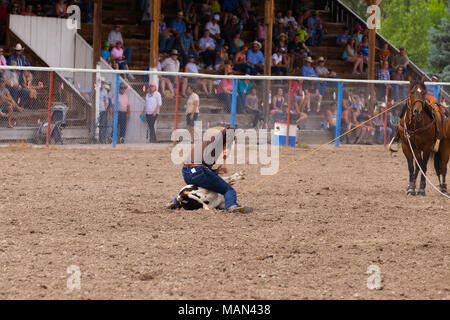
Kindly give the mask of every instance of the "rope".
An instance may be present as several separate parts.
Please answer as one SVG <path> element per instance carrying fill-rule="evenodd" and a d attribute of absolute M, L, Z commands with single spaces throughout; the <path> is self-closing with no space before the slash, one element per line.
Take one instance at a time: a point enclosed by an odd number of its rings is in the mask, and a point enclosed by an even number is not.
<path fill-rule="evenodd" d="M 450 199 L 450 196 L 440 191 L 430 180 L 427 176 L 422 169 L 422 168 L 417 159 L 410 140 L 410 136 L 408 133 L 406 125 L 406 120 L 404 124 L 405 128 L 405 135 L 407 139 L 409 146 L 413 155 L 415 161 L 421 173 L 425 178 L 428 183 L 439 193 L 449 199 Z"/>
<path fill-rule="evenodd" d="M 254 189 L 258 186 L 267 181 L 276 175 L 284 171 L 298 162 L 303 160 L 310 156 L 316 152 L 322 149 L 326 146 L 345 136 L 355 130 L 361 127 L 372 120 L 376 118 L 384 113 L 386 113 L 406 101 L 406 99 L 404 99 L 395 104 L 386 110 L 377 114 L 376 115 L 361 123 L 346 132 L 324 144 L 320 145 L 309 152 L 288 164 L 279 170 L 273 175 L 268 176 L 262 179 L 250 187 L 239 193 L 239 197 L 240 196 Z"/>

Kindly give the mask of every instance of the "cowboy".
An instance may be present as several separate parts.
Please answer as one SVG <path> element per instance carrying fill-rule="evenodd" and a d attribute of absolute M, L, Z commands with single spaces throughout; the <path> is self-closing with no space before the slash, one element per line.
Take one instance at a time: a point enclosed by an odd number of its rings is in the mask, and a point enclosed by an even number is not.
<path fill-rule="evenodd" d="M 225 160 L 229 150 L 234 142 L 234 128 L 232 127 L 209 129 L 215 133 L 210 134 L 209 138 L 207 133 L 205 139 L 196 143 L 191 147 L 191 151 L 185 160 L 182 170 L 182 175 L 186 183 L 222 194 L 225 199 L 225 207 L 227 212 L 242 213 L 247 213 L 252 212 L 250 208 L 238 205 L 236 191 L 223 179 L 218 175 L 228 172 L 227 168 L 223 165 L 215 166 L 220 156 Z M 175 199 L 165 207 L 169 209 L 178 209 L 182 205 Z"/>
<path fill-rule="evenodd" d="M 19 43 L 14 47 L 15 52 L 13 54 L 12 53 L 8 59 L 8 65 L 11 65 L 13 61 L 17 63 L 15 64 L 18 66 L 30 66 L 30 64 L 26 57 L 23 54 L 24 47 Z"/>

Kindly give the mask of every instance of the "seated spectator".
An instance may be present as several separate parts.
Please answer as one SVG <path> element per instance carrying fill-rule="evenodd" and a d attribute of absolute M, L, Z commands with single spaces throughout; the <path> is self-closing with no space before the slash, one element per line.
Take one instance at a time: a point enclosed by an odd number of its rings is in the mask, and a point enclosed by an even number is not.
<path fill-rule="evenodd" d="M 114 26 L 114 29 L 109 32 L 107 41 L 109 42 L 111 46 L 115 46 L 117 43 L 117 41 L 120 41 L 122 46 L 123 46 L 123 55 L 125 58 L 126 62 L 119 66 L 121 68 L 119 69 L 124 69 L 126 63 L 127 67 L 131 62 L 132 53 L 132 49 L 130 48 L 126 48 L 125 45 L 122 35 L 120 31 L 120 25 L 116 23 Z M 134 79 L 135 78 L 131 75 L 130 74 L 130 79 Z"/>
<path fill-rule="evenodd" d="M 338 35 L 336 43 L 340 46 L 343 47 L 345 47 L 349 41 L 351 37 L 349 34 L 349 29 L 346 25 L 343 33 Z"/>
<path fill-rule="evenodd" d="M 318 60 L 318 64 L 315 69 L 315 70 L 319 77 L 326 78 L 336 78 L 337 76 L 336 72 L 329 70 L 325 67 L 325 61 L 324 57 L 320 57 Z M 325 81 L 323 82 L 318 82 L 318 86 L 319 92 L 323 97 L 325 94 L 325 90 L 327 86 L 329 83 Z M 331 86 L 334 83 L 330 83 Z"/>
<path fill-rule="evenodd" d="M 382 49 L 379 50 L 378 55 L 380 62 L 381 66 L 385 60 L 386 61 L 390 64 L 390 53 L 388 43 L 384 43 Z"/>
<path fill-rule="evenodd" d="M 225 100 L 225 107 L 227 112 L 231 112 L 232 97 L 233 85 L 233 80 L 231 79 L 222 79 L 219 83 L 219 84 L 216 90 L 216 95 L 218 99 L 222 101 Z M 225 72 L 226 76 L 227 72 Z"/>
<path fill-rule="evenodd" d="M 30 66 L 30 64 L 26 57 L 23 54 L 24 49 L 20 43 L 19 43 L 15 46 L 14 53 L 9 56 L 8 61 L 8 65 L 12 65 L 12 62 L 15 62 L 17 66 Z"/>
<path fill-rule="evenodd" d="M 217 0 L 211 0 L 211 6 L 213 15 L 214 14 L 220 14 L 221 12 L 221 6 L 219 1 Z"/>
<path fill-rule="evenodd" d="M 220 27 L 218 23 L 220 20 L 220 15 L 217 14 L 213 16 L 213 18 L 205 25 L 205 30 L 208 30 L 210 35 L 214 40 L 215 41 L 216 49 L 217 50 L 219 51 L 223 45 L 225 41 L 221 37 L 221 32 Z"/>
<path fill-rule="evenodd" d="M 191 29 L 187 29 L 183 34 L 180 39 L 178 47 L 183 59 L 183 64 L 187 64 L 188 56 L 193 55 L 197 60 L 199 54 L 195 46 L 195 43 L 193 38 L 192 35 Z"/>
<path fill-rule="evenodd" d="M 368 121 L 370 122 L 367 122 L 362 126 L 357 129 L 356 130 L 357 137 L 354 143 L 357 144 L 364 144 L 371 145 L 371 139 L 372 137 L 375 133 L 375 128 L 373 125 L 373 121 Z M 363 108 L 359 116 L 357 116 L 358 125 L 370 119 L 370 117 L 369 112 L 367 108 Z"/>
<path fill-rule="evenodd" d="M 246 113 L 253 114 L 254 114 L 253 123 L 252 122 L 253 127 L 257 128 L 258 124 L 262 117 L 262 112 L 259 108 L 259 100 L 257 96 L 257 91 L 254 87 L 250 89 L 250 93 L 246 95 L 245 102 L 245 109 Z"/>
<path fill-rule="evenodd" d="M 206 20 L 209 20 L 212 15 L 213 12 L 212 9 L 211 1 L 209 0 L 204 0 L 204 1 L 201 6 L 201 11 L 203 16 L 206 17 Z"/>
<path fill-rule="evenodd" d="M 162 71 L 171 72 L 180 72 L 180 63 L 178 59 L 179 53 L 175 48 L 171 53 L 170 57 L 166 58 L 161 64 Z M 175 82 L 175 76 L 166 76 L 163 78 L 161 78 L 161 92 L 164 96 L 171 97 L 177 96 L 174 88 Z M 166 92 L 166 85 L 169 89 L 169 93 Z"/>
<path fill-rule="evenodd" d="M 216 64 L 216 45 L 214 41 L 209 35 L 210 34 L 208 30 L 205 30 L 204 35 L 199 41 L 199 53 L 200 55 L 203 59 L 205 65 L 204 67 L 209 70 L 212 70 L 213 68 Z"/>
<path fill-rule="evenodd" d="M 36 15 L 33 11 L 33 5 L 31 4 L 27 4 L 26 9 L 26 11 L 21 12 L 21 15 L 28 16 L 36 16 Z"/>
<path fill-rule="evenodd" d="M 317 97 L 318 101 L 317 106 L 317 112 L 320 112 L 320 108 L 322 99 L 322 95 L 319 92 L 318 87 L 316 81 L 305 81 L 303 82 L 305 94 L 307 101 L 307 112 L 311 111 L 310 103 L 311 105 L 311 97 Z M 301 71 L 303 76 L 308 77 L 319 77 L 312 66 L 313 61 L 311 57 L 308 56 L 304 61 L 304 65 L 302 67 Z"/>
<path fill-rule="evenodd" d="M 278 47 L 274 47 L 275 52 L 272 56 L 271 63 L 271 71 L 273 75 L 281 75 L 281 74 L 285 76 L 287 75 L 287 68 L 288 66 L 285 59 L 283 59 L 283 56 Z"/>
<path fill-rule="evenodd" d="M 285 22 L 284 18 L 280 17 L 279 19 L 275 19 L 276 22 L 277 20 L 277 24 L 274 25 L 273 30 L 273 39 L 278 39 L 280 35 L 284 33 L 284 34 L 288 31 L 287 26 Z"/>
<path fill-rule="evenodd" d="M 11 14 L 18 15 L 19 15 L 21 11 L 20 8 L 19 3 L 15 2 L 12 4 L 11 13 Z"/>
<path fill-rule="evenodd" d="M 20 107 L 24 107 L 28 109 L 37 109 L 37 101 L 36 96 L 34 91 L 32 99 L 30 95 L 31 94 L 29 89 L 27 89 L 27 85 L 23 83 L 23 75 L 25 71 L 21 72 L 17 70 L 7 70 L 4 75 L 4 78 L 8 81 L 7 86 L 11 96 L 14 100 Z M 16 66 L 16 62 L 12 60 L 11 66 Z"/>
<path fill-rule="evenodd" d="M 384 140 L 384 115 L 381 115 L 373 119 L 373 123 L 374 131 L 376 142 L 378 144 L 383 144 Z M 387 141 L 389 142 L 391 139 L 392 131 L 392 127 L 391 129 L 388 125 L 386 132 L 387 130 Z M 379 106 L 379 111 L 378 109 L 376 113 L 385 111 L 386 107 L 386 103 L 381 103 Z"/>
<path fill-rule="evenodd" d="M 358 125 L 357 116 L 354 109 L 352 109 L 347 101 L 348 100 L 343 99 L 343 105 L 342 120 L 341 124 L 342 128 L 342 132 L 346 132 Z M 345 138 L 346 143 L 350 143 L 350 135 L 346 135 Z M 356 136 L 356 132 L 354 130 L 352 134 Z"/>
<path fill-rule="evenodd" d="M 19 107 L 12 97 L 7 87 L 6 86 L 7 79 L 0 77 L 0 111 L 2 116 L 4 117 L 8 117 L 8 127 L 13 128 L 14 124 L 12 123 L 12 119 L 13 111 L 14 109 L 18 111 L 19 112 L 23 112 L 23 108 Z"/>
<path fill-rule="evenodd" d="M 389 61 L 384 61 L 381 68 L 378 73 L 378 80 L 390 81 L 389 65 Z M 387 92 L 390 88 L 390 84 L 383 85 L 385 84 L 376 84 L 378 96 L 377 99 L 385 101 L 385 99 Z"/>
<path fill-rule="evenodd" d="M 184 15 L 182 11 L 178 11 L 176 18 L 172 20 L 169 26 L 169 30 L 172 34 L 174 38 L 173 40 L 174 40 L 173 44 L 180 39 L 182 34 L 186 31 L 187 28 L 184 19 Z M 172 50 L 173 46 L 169 47 L 166 47 L 166 50 Z"/>
<path fill-rule="evenodd" d="M 327 130 L 329 131 L 330 135 L 330 139 L 332 139 L 335 137 L 337 120 L 337 103 L 335 102 L 334 101 L 331 105 L 330 109 L 326 111 L 325 117 L 327 122 Z M 341 124 L 341 134 L 345 133 L 347 130 L 344 129 Z"/>
<path fill-rule="evenodd" d="M 235 14 L 239 6 L 239 1 L 237 0 L 224 0 L 223 3 L 224 19 L 224 23 L 226 26 L 228 19 L 229 19 Z"/>
<path fill-rule="evenodd" d="M 223 37 L 226 43 L 230 46 L 232 55 L 236 52 L 238 48 L 244 44 L 243 40 L 240 37 L 240 33 L 241 29 L 239 23 L 239 18 L 235 16 L 232 16 L 228 23 L 224 26 L 223 30 Z M 234 44 L 234 39 L 237 37 L 239 43 Z"/>
<path fill-rule="evenodd" d="M 323 27 L 321 23 L 320 16 L 319 17 L 320 13 L 321 12 L 317 11 L 308 19 L 308 27 L 311 31 L 311 36 L 309 40 L 309 45 L 314 46 L 315 44 L 315 37 L 318 36 L 317 42 L 317 46 L 321 45 L 324 33 Z"/>
<path fill-rule="evenodd" d="M 195 41 L 198 41 L 199 37 L 199 28 L 200 24 L 199 20 L 197 16 L 197 13 L 194 6 L 190 6 L 192 7 L 188 11 L 184 11 L 188 13 L 187 14 L 185 21 L 187 29 L 189 29 L 192 31 L 193 37 Z"/>
<path fill-rule="evenodd" d="M 359 48 L 362 42 L 363 38 L 363 30 L 362 26 L 358 24 L 354 28 L 354 35 L 353 33 L 352 37 L 355 38 L 356 43 L 356 47 Z"/>
<path fill-rule="evenodd" d="M 288 46 L 287 35 L 284 33 L 283 33 L 278 36 L 278 41 L 276 41 L 275 46 L 281 50 L 283 47 L 287 52 Z"/>
<path fill-rule="evenodd" d="M 234 69 L 245 74 L 249 74 L 249 76 L 252 72 L 251 66 L 247 64 L 247 55 L 248 47 L 243 45 L 234 57 Z"/>
<path fill-rule="evenodd" d="M 252 49 L 248 51 L 247 56 L 247 63 L 250 67 L 251 71 L 250 75 L 256 75 L 259 73 L 263 73 L 264 71 L 264 56 L 262 52 L 260 51 L 261 47 L 260 43 L 256 41 L 255 40 L 252 44 Z"/>
<path fill-rule="evenodd" d="M 112 48 L 111 53 L 111 58 L 113 69 L 114 67 L 117 71 L 118 69 L 125 70 L 129 70 L 128 64 L 128 60 L 126 58 L 124 54 L 124 50 L 122 47 L 122 43 L 121 41 L 117 41 L 114 47 Z M 134 80 L 136 78 L 131 74 L 127 75 L 130 80 Z"/>
<path fill-rule="evenodd" d="M 186 91 L 188 84 L 192 86 L 195 85 L 199 85 L 202 87 L 203 91 L 208 97 L 212 97 L 212 86 L 213 84 L 211 79 L 205 78 L 203 79 L 199 77 L 198 78 L 190 77 L 184 77 L 182 87 L 182 96 L 187 98 Z M 184 72 L 191 73 L 199 73 L 199 69 L 195 61 L 195 57 L 191 54 L 188 58 L 188 62 L 184 68 Z"/>
<path fill-rule="evenodd" d="M 244 40 L 241 39 L 241 34 L 242 33 L 238 32 L 233 39 L 231 45 L 231 52 L 233 55 L 237 54 L 240 50 L 245 44 Z"/>
<path fill-rule="evenodd" d="M 237 113 L 241 113 L 244 111 L 245 107 L 246 96 L 253 85 L 248 78 L 244 80 L 239 80 L 238 83 L 238 87 L 237 106 Z"/>
<path fill-rule="evenodd" d="M 37 94 L 37 90 L 35 89 L 39 88 L 33 84 L 33 76 L 30 70 L 24 70 L 22 74 L 22 76 L 20 80 L 20 85 L 27 90 L 28 90 L 29 94 L 30 100 L 28 103 L 28 108 L 32 109 L 36 109 L 38 106 Z"/>
<path fill-rule="evenodd" d="M 217 70 L 218 70 L 224 67 L 224 66 L 229 60 L 228 51 L 229 47 L 226 45 L 225 45 L 217 52 L 216 57 L 216 63 L 214 67 L 216 71 Z"/>
<path fill-rule="evenodd" d="M 271 107 L 270 114 L 275 114 L 273 113 L 281 112 L 282 107 L 286 102 L 286 100 L 284 96 L 283 88 L 279 88 L 277 89 L 277 93 L 272 99 L 272 103 Z"/>
<path fill-rule="evenodd" d="M 288 10 L 285 17 L 284 16 L 284 20 L 288 26 L 294 29 L 296 29 L 298 25 L 298 24 L 295 18 L 292 14 L 292 10 Z"/>
<path fill-rule="evenodd" d="M 159 28 L 159 51 L 162 52 L 169 52 L 171 51 L 173 47 L 175 42 L 175 38 L 170 32 L 169 28 L 167 28 L 166 24 L 164 21 L 164 15 L 162 14 L 160 15 Z"/>
<path fill-rule="evenodd" d="M 391 65 L 392 68 L 391 71 L 392 72 L 398 68 L 398 67 L 402 68 L 404 74 L 406 75 L 407 67 L 409 63 L 409 59 L 406 54 L 406 48 L 402 47 L 401 49 L 400 47 L 400 54 L 395 56 L 392 60 Z"/>
<path fill-rule="evenodd" d="M 107 41 L 105 41 L 101 50 L 101 56 L 111 67 L 112 65 L 111 56 L 110 47 L 110 43 Z"/>
<path fill-rule="evenodd" d="M 292 81 L 292 92 L 294 100 L 295 109 L 298 114 L 304 114 L 305 108 L 307 104 L 307 100 L 303 88 L 303 80 L 299 80 L 301 81 Z"/>
<path fill-rule="evenodd" d="M 349 42 L 346 46 L 344 51 L 342 55 L 342 59 L 349 62 L 353 63 L 353 69 L 352 73 L 355 74 L 360 75 L 363 71 L 363 57 L 357 54 L 356 51 L 356 42 L 355 38 L 352 37 Z M 359 67 L 359 73 L 357 70 Z"/>
<path fill-rule="evenodd" d="M 264 22 L 261 18 L 259 21 L 258 19 L 257 36 L 257 40 L 260 44 L 261 43 L 265 40 L 266 36 L 266 29 L 264 23 Z"/>
<path fill-rule="evenodd" d="M 55 11 L 58 18 L 63 18 L 65 19 L 69 17 L 69 15 L 67 12 L 67 5 L 66 5 L 64 0 L 58 0 L 58 1 L 55 5 Z"/>
<path fill-rule="evenodd" d="M 363 60 L 367 65 L 369 61 L 369 40 L 367 36 L 364 36 L 358 52 L 359 55 L 362 56 Z"/>

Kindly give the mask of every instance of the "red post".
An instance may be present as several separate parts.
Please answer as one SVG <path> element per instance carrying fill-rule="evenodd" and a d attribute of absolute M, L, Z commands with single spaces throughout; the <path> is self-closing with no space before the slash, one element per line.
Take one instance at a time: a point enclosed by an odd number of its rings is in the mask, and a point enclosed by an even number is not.
<path fill-rule="evenodd" d="M 387 136 L 388 118 L 388 112 L 387 112 L 389 104 L 389 85 L 386 85 L 386 96 L 385 94 L 386 101 L 386 105 L 384 117 L 384 145 L 386 146 L 388 142 L 387 141 Z"/>
<path fill-rule="evenodd" d="M 286 145 L 289 146 L 289 138 L 290 120 L 291 103 L 292 99 L 292 82 L 293 81 L 289 80 L 289 88 L 288 105 L 287 117 L 286 136 Z"/>
<path fill-rule="evenodd" d="M 46 142 L 46 146 L 48 147 L 50 143 L 51 132 L 52 110 L 52 105 L 53 85 L 54 73 L 55 72 L 51 71 L 49 77 L 50 78 L 49 85 L 49 91 L 48 110 L 47 130 Z"/>
<path fill-rule="evenodd" d="M 175 112 L 174 129 L 175 132 L 178 128 L 178 115 L 179 111 L 180 95 L 180 85 L 181 81 L 180 80 L 180 76 L 178 76 L 177 79 L 176 99 Z M 178 141 L 174 141 L 175 144 Z"/>

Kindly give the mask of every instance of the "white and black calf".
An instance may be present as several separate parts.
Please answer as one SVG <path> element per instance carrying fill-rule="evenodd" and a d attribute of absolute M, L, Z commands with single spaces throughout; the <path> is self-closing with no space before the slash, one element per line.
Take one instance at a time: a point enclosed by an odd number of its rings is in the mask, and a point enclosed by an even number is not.
<path fill-rule="evenodd" d="M 195 210 L 203 208 L 207 210 L 214 209 L 225 209 L 225 201 L 223 195 L 200 187 L 193 185 L 187 185 L 182 188 L 178 195 L 177 200 L 180 204 L 183 209 L 188 210 Z M 230 176 L 226 177 L 222 177 L 225 181 L 231 185 L 236 181 L 244 179 L 244 172 L 237 172 Z"/>

